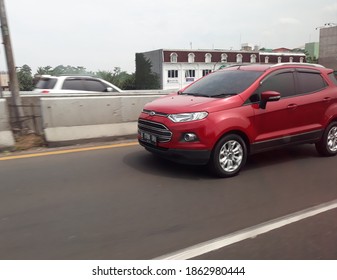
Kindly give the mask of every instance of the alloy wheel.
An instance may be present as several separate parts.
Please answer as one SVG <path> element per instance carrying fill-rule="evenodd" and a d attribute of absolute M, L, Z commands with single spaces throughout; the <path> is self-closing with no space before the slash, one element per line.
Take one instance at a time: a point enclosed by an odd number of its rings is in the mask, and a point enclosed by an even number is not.
<path fill-rule="evenodd" d="M 336 152 L 337 150 L 337 127 L 335 126 L 334 126 L 329 130 L 327 140 L 327 145 L 328 149 L 332 152 Z"/>
<path fill-rule="evenodd" d="M 222 169 L 227 172 L 233 172 L 239 168 L 242 162 L 243 156 L 244 154 L 243 149 L 241 145 L 238 141 L 234 140 L 229 140 L 231 141 L 228 141 L 221 147 L 219 155 L 219 162 Z"/>

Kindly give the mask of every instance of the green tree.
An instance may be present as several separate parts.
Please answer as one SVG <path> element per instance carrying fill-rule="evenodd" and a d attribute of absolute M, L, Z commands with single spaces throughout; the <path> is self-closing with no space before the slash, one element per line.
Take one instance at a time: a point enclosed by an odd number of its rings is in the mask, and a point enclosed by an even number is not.
<path fill-rule="evenodd" d="M 38 68 L 36 73 L 35 76 L 48 75 L 56 76 L 63 75 L 90 75 L 94 74 L 92 72 L 88 72 L 85 67 L 79 66 L 75 67 L 70 65 L 66 66 L 62 65 L 59 65 L 54 68 L 50 66 L 40 67 Z"/>
<path fill-rule="evenodd" d="M 135 81 L 135 85 L 136 89 L 158 89 L 160 88 L 160 84 L 158 74 L 152 72 L 152 64 L 149 59 L 146 59 L 144 55 L 137 52 L 136 57 L 136 66 Z"/>
<path fill-rule="evenodd" d="M 87 75 L 91 73 L 87 72 L 85 68 L 81 66 L 75 67 L 68 65 L 69 66 L 59 65 L 58 66 L 51 70 L 51 75 L 57 76 L 60 75 Z"/>
<path fill-rule="evenodd" d="M 119 76 L 119 80 L 118 83 L 120 88 L 124 90 L 132 90 L 136 89 L 135 84 L 135 74 L 127 74 L 129 73 L 122 71 Z"/>
<path fill-rule="evenodd" d="M 304 50 L 303 52 L 305 53 L 306 57 L 306 62 L 309 63 L 313 63 L 317 64 L 318 62 L 318 57 L 317 59 L 314 55 L 313 57 L 311 56 L 310 55 L 308 51 Z"/>
<path fill-rule="evenodd" d="M 124 71 L 121 71 L 120 67 L 115 67 L 113 71 L 114 72 L 108 71 L 99 71 L 94 75 L 113 84 L 122 89 L 133 89 L 135 88 L 134 83 L 134 76 L 132 73 L 131 75 Z"/>
<path fill-rule="evenodd" d="M 35 75 L 36 76 L 47 75 L 51 75 L 52 73 L 52 69 L 54 69 L 50 66 L 45 66 L 47 67 L 38 67 L 37 71 Z"/>
<path fill-rule="evenodd" d="M 32 73 L 32 72 L 31 68 L 27 65 L 26 64 L 21 67 L 20 67 L 18 72 L 17 73 L 18 80 L 19 84 L 20 91 L 32 91 L 34 88 Z"/>
<path fill-rule="evenodd" d="M 114 80 L 115 80 L 113 73 L 114 72 L 108 71 L 99 71 L 95 73 L 95 76 L 109 82 L 114 84 Z"/>

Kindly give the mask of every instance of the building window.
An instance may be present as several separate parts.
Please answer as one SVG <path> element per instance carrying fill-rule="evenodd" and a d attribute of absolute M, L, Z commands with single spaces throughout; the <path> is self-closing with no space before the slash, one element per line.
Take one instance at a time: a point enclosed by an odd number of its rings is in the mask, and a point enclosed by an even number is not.
<path fill-rule="evenodd" d="M 195 59 L 195 54 L 193 53 L 189 53 L 188 56 L 188 63 L 194 63 Z"/>
<path fill-rule="evenodd" d="M 171 53 L 170 58 L 170 62 L 173 63 L 177 63 L 177 61 L 178 55 L 175 53 Z"/>
<path fill-rule="evenodd" d="M 223 63 L 227 63 L 227 61 L 228 57 L 226 53 L 222 53 L 221 56 L 221 62 Z"/>
<path fill-rule="evenodd" d="M 191 82 L 195 80 L 195 70 L 185 70 L 185 76 L 186 82 Z"/>
<path fill-rule="evenodd" d="M 202 75 L 205 76 L 212 72 L 213 71 L 209 69 L 205 69 L 203 70 L 202 71 Z"/>
<path fill-rule="evenodd" d="M 205 63 L 211 63 L 212 59 L 212 55 L 210 53 L 206 53 L 208 54 L 205 54 Z"/>
<path fill-rule="evenodd" d="M 300 57 L 300 63 L 303 63 L 304 62 L 304 58 L 302 57 Z"/>
<path fill-rule="evenodd" d="M 289 60 L 290 63 L 294 62 L 293 61 L 293 57 L 290 57 Z"/>
<path fill-rule="evenodd" d="M 256 55 L 254 54 L 253 53 L 250 57 L 250 62 L 252 63 L 256 63 Z"/>
<path fill-rule="evenodd" d="M 267 55 L 265 58 L 265 63 L 269 63 L 269 57 Z"/>
<path fill-rule="evenodd" d="M 178 70 L 168 70 L 168 78 L 178 78 Z"/>
<path fill-rule="evenodd" d="M 238 63 L 242 63 L 242 58 L 243 58 L 242 54 L 237 54 L 236 57 L 236 62 Z"/>
<path fill-rule="evenodd" d="M 278 57 L 278 63 L 281 63 L 282 61 L 282 57 Z"/>

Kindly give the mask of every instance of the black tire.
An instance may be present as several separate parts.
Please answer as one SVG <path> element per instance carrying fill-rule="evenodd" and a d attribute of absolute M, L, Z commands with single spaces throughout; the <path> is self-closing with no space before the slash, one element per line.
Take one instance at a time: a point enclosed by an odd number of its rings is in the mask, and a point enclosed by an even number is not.
<path fill-rule="evenodd" d="M 320 141 L 315 144 L 317 150 L 320 155 L 325 156 L 335 156 L 337 153 L 337 122 L 333 122 L 329 124 L 329 125 L 325 130 L 322 137 Z"/>
<path fill-rule="evenodd" d="M 242 138 L 238 135 L 234 134 L 230 134 L 223 137 L 215 146 L 212 152 L 209 164 L 211 171 L 216 175 L 223 178 L 227 177 L 231 177 L 237 175 L 245 164 L 247 157 L 247 148 L 245 143 Z"/>

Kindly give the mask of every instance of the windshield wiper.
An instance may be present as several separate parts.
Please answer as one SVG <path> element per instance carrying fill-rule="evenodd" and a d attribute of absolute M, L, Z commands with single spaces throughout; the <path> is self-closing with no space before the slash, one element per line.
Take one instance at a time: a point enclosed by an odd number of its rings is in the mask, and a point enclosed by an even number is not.
<path fill-rule="evenodd" d="M 212 95 L 206 94 L 195 93 L 191 93 L 179 92 L 180 95 L 186 95 L 200 97 L 217 98 L 224 98 L 229 97 L 235 95 L 237 95 L 237 93 L 224 93 Z"/>
<path fill-rule="evenodd" d="M 186 95 L 198 97 L 212 97 L 210 95 L 197 93 L 186 93 L 182 92 L 181 95 Z"/>
<path fill-rule="evenodd" d="M 222 93 L 220 94 L 212 95 L 211 97 L 221 98 L 225 98 L 230 97 L 238 94 L 236 93 Z"/>

